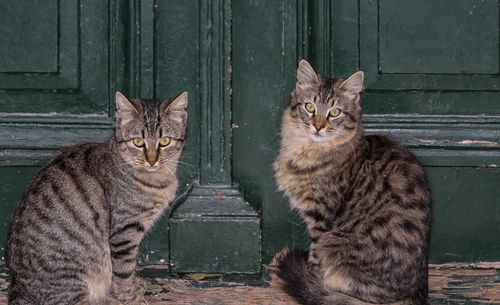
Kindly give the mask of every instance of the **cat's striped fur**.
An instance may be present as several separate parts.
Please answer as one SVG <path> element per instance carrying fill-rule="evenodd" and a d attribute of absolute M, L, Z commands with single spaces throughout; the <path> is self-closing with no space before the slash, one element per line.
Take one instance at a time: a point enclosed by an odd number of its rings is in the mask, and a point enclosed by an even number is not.
<path fill-rule="evenodd" d="M 11 274 L 11 281 L 9 289 L 9 304 L 35 304 L 39 305 L 66 304 L 146 304 L 142 297 L 146 286 L 135 275 L 136 258 L 139 245 L 144 235 L 173 198 L 177 189 L 176 168 L 184 143 L 187 115 L 187 91 L 172 100 L 130 100 L 118 91 L 115 98 L 117 107 L 115 133 L 106 143 L 82 144 L 68 148 L 56 156 L 43 167 L 32 180 L 19 202 L 11 223 L 8 242 L 8 262 Z M 159 147 L 158 142 L 161 137 L 168 137 L 172 140 L 167 146 Z M 134 145 L 133 138 L 141 138 L 144 142 L 142 148 Z"/>
<path fill-rule="evenodd" d="M 289 199 L 292 207 L 300 213 L 307 226 L 311 242 L 309 252 L 295 251 L 287 255 L 280 265 L 278 274 L 284 281 L 284 288 L 303 304 L 427 304 L 427 262 L 431 223 L 431 191 L 422 167 L 413 155 L 404 147 L 382 136 L 364 136 L 361 121 L 361 109 L 359 96 L 363 83 L 363 74 L 359 71 L 346 80 L 332 80 L 319 76 L 304 59 L 299 65 L 296 85 L 290 106 L 283 115 L 282 135 L 280 152 L 274 164 L 278 186 Z M 332 112 L 335 116 L 327 116 L 332 107 L 341 111 L 338 116 L 336 110 Z M 314 109 L 306 103 L 313 103 L 315 112 L 311 113 L 306 109 Z"/>

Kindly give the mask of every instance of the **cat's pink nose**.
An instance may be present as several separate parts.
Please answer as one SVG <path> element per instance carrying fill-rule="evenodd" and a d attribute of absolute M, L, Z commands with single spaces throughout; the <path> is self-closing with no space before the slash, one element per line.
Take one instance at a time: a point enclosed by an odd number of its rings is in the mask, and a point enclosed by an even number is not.
<path fill-rule="evenodd" d="M 149 152 L 146 156 L 146 160 L 151 166 L 155 166 L 154 165 L 158 159 L 158 158 L 157 154 L 149 154 Z"/>
<path fill-rule="evenodd" d="M 319 124 L 315 123 L 316 124 L 313 124 L 316 130 L 317 131 L 319 132 L 323 127 L 324 129 L 324 125 L 323 124 Z"/>

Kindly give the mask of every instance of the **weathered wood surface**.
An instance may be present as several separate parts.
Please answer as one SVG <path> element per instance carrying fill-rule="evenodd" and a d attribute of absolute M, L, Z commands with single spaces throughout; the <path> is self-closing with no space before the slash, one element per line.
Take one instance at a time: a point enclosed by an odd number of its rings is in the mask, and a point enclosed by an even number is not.
<path fill-rule="evenodd" d="M 144 270 L 140 272 L 142 276 L 148 279 L 150 283 L 146 298 L 150 305 L 170 304 L 195 305 L 290 305 L 297 304 L 283 292 L 279 288 L 278 281 L 272 272 L 260 278 L 254 277 L 223 276 L 207 278 L 195 281 L 186 279 L 182 277 L 165 277 L 167 270 L 161 268 Z M 431 304 L 458 304 L 462 305 L 475 304 L 500 304 L 500 264 L 464 265 L 440 265 L 431 267 L 429 279 Z M 5 273 L 0 277 L 0 305 L 7 304 L 6 291 L 8 284 L 7 277 Z"/>

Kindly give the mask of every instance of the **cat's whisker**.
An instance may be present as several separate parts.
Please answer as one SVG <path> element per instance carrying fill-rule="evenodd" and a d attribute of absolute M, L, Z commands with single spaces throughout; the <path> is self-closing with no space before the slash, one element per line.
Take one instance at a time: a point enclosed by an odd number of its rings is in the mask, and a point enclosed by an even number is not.
<path fill-rule="evenodd" d="M 169 167 L 171 166 L 164 166 L 163 168 L 170 174 L 173 176 L 177 176 L 176 175 Z"/>
<path fill-rule="evenodd" d="M 354 145 L 351 140 L 350 144 L 352 148 L 353 153 L 353 157 L 356 158 L 357 157 L 356 152 L 354 146 Z"/>
<path fill-rule="evenodd" d="M 166 158 L 165 159 L 161 159 L 161 162 L 166 163 L 177 166 L 178 165 L 183 165 L 191 167 L 193 167 L 196 165 L 192 164 L 178 160 L 173 160 Z"/>
<path fill-rule="evenodd" d="M 193 156 L 186 154 L 182 154 L 184 155 L 181 155 L 180 159 L 184 160 L 185 159 L 190 160 L 195 158 L 195 156 Z"/>
<path fill-rule="evenodd" d="M 137 164 L 133 163 L 134 162 L 123 162 L 125 163 L 118 164 L 112 167 L 110 167 L 110 169 L 121 168 L 125 166 L 129 167 Z"/>
<path fill-rule="evenodd" d="M 173 175 L 176 173 L 188 173 L 191 172 L 187 169 L 182 168 L 184 167 L 178 166 L 174 166 L 166 164 L 165 169 L 169 171 L 170 173 L 171 174 Z M 175 173 L 171 170 L 171 168 L 175 168 Z"/>

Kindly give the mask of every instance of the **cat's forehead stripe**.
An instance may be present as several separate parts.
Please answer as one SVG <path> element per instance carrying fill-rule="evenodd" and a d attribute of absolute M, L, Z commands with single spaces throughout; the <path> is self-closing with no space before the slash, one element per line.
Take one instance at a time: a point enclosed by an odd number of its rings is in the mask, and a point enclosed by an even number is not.
<path fill-rule="evenodd" d="M 143 117 L 144 123 L 148 132 L 150 135 L 154 135 L 158 129 L 160 125 L 160 111 L 159 102 L 158 102 L 154 100 L 141 100 L 141 104 L 143 109 Z"/>
<path fill-rule="evenodd" d="M 321 86 L 319 90 L 319 97 L 320 101 L 324 101 L 324 103 L 330 106 L 333 106 L 335 99 L 334 99 L 337 82 L 336 80 L 328 78 L 323 78 L 323 81 Z"/>

